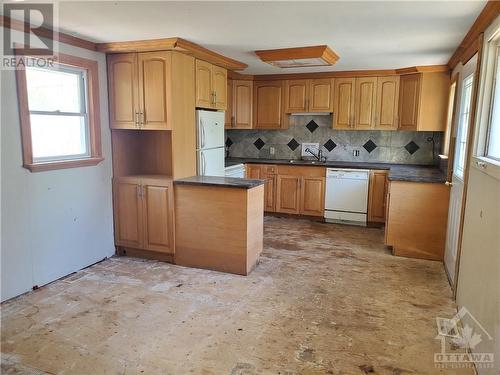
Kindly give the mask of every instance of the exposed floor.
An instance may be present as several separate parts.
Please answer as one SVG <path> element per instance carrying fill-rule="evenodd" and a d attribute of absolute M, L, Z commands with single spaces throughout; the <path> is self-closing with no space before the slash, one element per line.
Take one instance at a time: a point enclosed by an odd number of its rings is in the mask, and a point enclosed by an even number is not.
<path fill-rule="evenodd" d="M 317 374 L 472 374 L 472 370 L 435 369 L 433 355 L 441 349 L 437 339 L 435 317 L 451 317 L 456 313 L 442 263 L 393 257 L 383 245 L 383 230 L 326 224 L 294 219 L 265 217 L 265 249 L 259 265 L 251 275 L 246 277 L 181 267 L 165 263 L 122 257 L 107 260 L 40 289 L 2 304 L 2 374 L 16 374 Z"/>

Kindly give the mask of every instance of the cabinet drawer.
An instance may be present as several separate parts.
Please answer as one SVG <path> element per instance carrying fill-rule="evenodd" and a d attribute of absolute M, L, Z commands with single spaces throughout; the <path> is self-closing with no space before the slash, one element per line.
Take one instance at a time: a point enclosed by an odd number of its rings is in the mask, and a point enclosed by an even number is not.
<path fill-rule="evenodd" d="M 326 176 L 326 167 L 317 166 L 319 167 L 313 166 L 314 167 L 306 166 L 300 166 L 282 165 L 278 165 L 277 170 L 279 175 L 293 175 L 297 176 L 324 177 Z"/>
<path fill-rule="evenodd" d="M 275 165 L 264 165 L 262 166 L 263 170 L 263 173 L 268 174 L 276 174 L 277 172 L 277 166 Z"/>

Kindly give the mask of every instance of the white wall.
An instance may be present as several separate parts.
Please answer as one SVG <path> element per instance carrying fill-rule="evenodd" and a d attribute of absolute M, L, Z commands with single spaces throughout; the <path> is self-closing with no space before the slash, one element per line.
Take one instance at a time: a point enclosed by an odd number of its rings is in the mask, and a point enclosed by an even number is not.
<path fill-rule="evenodd" d="M 1 71 L 1 272 L 1 301 L 6 300 L 29 290 L 35 285 L 40 286 L 94 263 L 114 254 L 111 180 L 112 176 L 110 131 L 108 121 L 106 77 L 106 63 L 104 54 L 65 45 L 59 45 L 60 52 L 79 56 L 98 61 L 99 69 L 102 145 L 104 161 L 96 166 L 32 173 L 22 167 L 22 153 L 15 76 L 14 71 Z"/>

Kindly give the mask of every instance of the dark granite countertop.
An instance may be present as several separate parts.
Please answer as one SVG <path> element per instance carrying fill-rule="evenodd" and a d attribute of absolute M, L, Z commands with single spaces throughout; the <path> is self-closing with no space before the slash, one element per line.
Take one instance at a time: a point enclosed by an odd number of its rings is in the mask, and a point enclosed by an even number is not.
<path fill-rule="evenodd" d="M 254 164 L 270 164 L 312 166 L 335 168 L 370 169 L 379 170 L 389 170 L 388 179 L 394 181 L 422 182 L 437 183 L 444 183 L 446 179 L 445 175 L 438 167 L 430 165 L 414 165 L 402 164 L 380 163 L 361 162 L 333 161 L 329 160 L 325 162 L 318 162 L 313 165 L 310 161 L 294 160 L 292 164 L 289 159 L 272 159 L 240 158 L 226 158 L 225 166 L 230 166 L 247 163 Z"/>
<path fill-rule="evenodd" d="M 251 179 L 237 178 L 227 177 L 205 176 L 193 176 L 185 178 L 176 180 L 175 179 L 174 184 L 196 185 L 200 185 L 211 186 L 233 188 L 250 189 L 264 184 L 266 182 L 264 180 L 256 179 Z"/>

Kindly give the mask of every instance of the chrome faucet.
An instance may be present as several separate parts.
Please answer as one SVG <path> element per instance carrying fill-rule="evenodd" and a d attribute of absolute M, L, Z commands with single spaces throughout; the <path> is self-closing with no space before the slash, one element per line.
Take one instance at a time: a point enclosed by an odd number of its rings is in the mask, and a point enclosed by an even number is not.
<path fill-rule="evenodd" d="M 318 149 L 318 153 L 316 155 L 310 148 L 306 148 L 305 151 L 306 152 L 310 154 L 315 157 L 318 161 L 323 162 L 321 161 L 326 161 L 326 157 L 323 156 L 321 148 Z"/>

